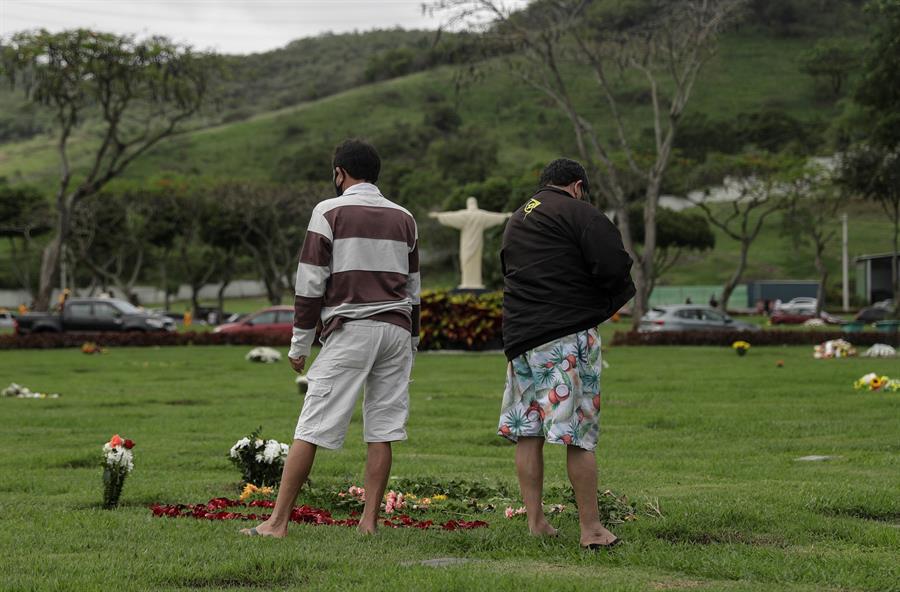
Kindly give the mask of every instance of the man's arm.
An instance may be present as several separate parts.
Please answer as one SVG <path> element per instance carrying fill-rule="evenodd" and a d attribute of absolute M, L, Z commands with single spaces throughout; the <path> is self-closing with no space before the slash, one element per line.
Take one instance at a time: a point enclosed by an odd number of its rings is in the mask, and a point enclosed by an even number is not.
<path fill-rule="evenodd" d="M 309 355 L 316 331 L 316 327 L 320 317 L 327 281 L 331 274 L 332 244 L 333 233 L 330 226 L 318 206 L 313 212 L 303 246 L 300 255 L 296 277 L 293 332 L 290 351 L 288 355 L 292 360 L 302 361 Z M 292 362 L 295 368 L 299 365 L 302 371 L 302 365 Z"/>
<path fill-rule="evenodd" d="M 411 344 L 413 351 L 417 351 L 420 338 L 421 286 L 421 281 L 418 244 L 418 235 L 416 229 L 416 240 L 409 254 L 408 262 L 409 264 L 409 274 L 407 284 L 407 291 L 412 305 L 411 318 L 411 333 L 412 337 Z"/>
<path fill-rule="evenodd" d="M 619 229 L 604 215 L 598 211 L 586 224 L 583 228 L 580 243 L 585 262 L 596 280 L 598 287 L 615 289 L 623 285 L 630 276 L 630 272 L 633 262 L 624 247 Z"/>

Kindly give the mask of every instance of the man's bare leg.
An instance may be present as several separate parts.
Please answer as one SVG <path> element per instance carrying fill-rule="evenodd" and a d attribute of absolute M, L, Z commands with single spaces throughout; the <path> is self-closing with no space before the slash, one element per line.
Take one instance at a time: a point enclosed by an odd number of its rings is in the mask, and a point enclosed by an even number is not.
<path fill-rule="evenodd" d="M 389 477 L 392 463 L 392 450 L 390 442 L 377 442 L 368 444 L 366 468 L 364 485 L 366 498 L 364 510 L 358 527 L 358 531 L 365 534 L 374 534 L 377 528 L 381 504 Z"/>
<path fill-rule="evenodd" d="M 544 514 L 542 504 L 543 474 L 543 446 L 545 441 L 543 437 L 519 437 L 516 447 L 516 465 L 521 494 L 526 507 L 529 530 L 534 536 L 556 536 L 559 532 L 548 523 Z"/>
<path fill-rule="evenodd" d="M 569 478 L 574 490 L 579 514 L 579 520 L 581 533 L 580 542 L 583 547 L 592 544 L 608 545 L 615 540 L 616 536 L 604 527 L 599 518 L 599 512 L 597 496 L 597 470 L 594 452 L 585 450 L 574 446 L 567 446 L 567 468 Z"/>
<path fill-rule="evenodd" d="M 314 461 L 317 446 L 303 440 L 295 439 L 291 447 L 283 469 L 282 478 L 278 491 L 275 507 L 269 519 L 257 526 L 256 531 L 261 535 L 279 538 L 286 536 L 289 522 L 296 498 L 302 485 L 306 482 Z M 242 534 L 250 534 L 250 529 L 241 529 Z"/>

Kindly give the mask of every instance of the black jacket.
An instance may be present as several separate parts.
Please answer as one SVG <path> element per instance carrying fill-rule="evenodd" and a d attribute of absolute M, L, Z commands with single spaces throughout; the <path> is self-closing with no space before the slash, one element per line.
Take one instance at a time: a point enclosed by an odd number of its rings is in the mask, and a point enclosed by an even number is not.
<path fill-rule="evenodd" d="M 632 260 L 624 249 L 619 231 L 609 219 L 589 203 L 575 199 L 562 190 L 545 187 L 513 214 L 505 229 L 501 257 L 504 278 L 503 325 L 504 351 L 510 360 L 533 348 L 564 336 L 595 327 L 610 317 L 634 296 L 635 288 L 630 276 Z"/>

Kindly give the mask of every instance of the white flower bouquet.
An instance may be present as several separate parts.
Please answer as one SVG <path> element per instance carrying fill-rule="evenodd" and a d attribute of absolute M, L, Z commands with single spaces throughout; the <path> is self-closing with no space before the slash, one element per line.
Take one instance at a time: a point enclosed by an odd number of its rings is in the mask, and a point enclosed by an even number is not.
<path fill-rule="evenodd" d="M 255 347 L 245 357 L 246 360 L 260 363 L 275 363 L 281 360 L 281 354 L 277 350 L 267 347 Z"/>
<path fill-rule="evenodd" d="M 102 462 L 103 472 L 103 508 L 110 509 L 117 507 L 125 479 L 133 469 L 133 456 L 132 449 L 135 443 L 129 439 L 124 439 L 116 433 L 102 448 L 103 452 Z"/>
<path fill-rule="evenodd" d="M 268 486 L 277 486 L 280 482 L 285 460 L 289 451 L 289 445 L 272 439 L 266 440 L 260 438 L 262 428 L 258 428 L 248 436 L 240 439 L 232 446 L 229 452 L 229 460 L 241 471 L 243 484 L 252 484 L 259 487 Z"/>
<path fill-rule="evenodd" d="M 59 398 L 60 394 L 54 393 L 50 394 L 32 391 L 26 387 L 23 386 L 16 383 L 12 383 L 0 392 L 0 396 L 6 397 L 36 399 Z"/>

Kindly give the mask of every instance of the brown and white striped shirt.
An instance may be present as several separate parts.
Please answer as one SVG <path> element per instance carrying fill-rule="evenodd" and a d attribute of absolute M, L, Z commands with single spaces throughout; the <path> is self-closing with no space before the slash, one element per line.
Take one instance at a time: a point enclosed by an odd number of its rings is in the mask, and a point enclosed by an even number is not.
<path fill-rule="evenodd" d="M 348 320 L 371 319 L 399 325 L 411 332 L 411 346 L 416 349 L 419 338 L 420 283 L 417 225 L 410 212 L 385 198 L 374 184 L 360 183 L 347 189 L 341 197 L 322 201 L 314 209 L 300 256 L 296 279 L 294 326 L 289 357 L 296 358 L 309 355 L 319 320 L 323 325 L 323 337 Z"/>

